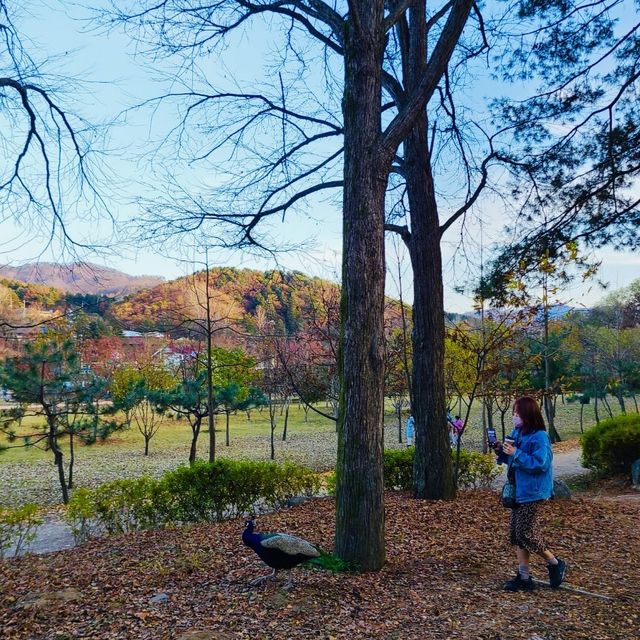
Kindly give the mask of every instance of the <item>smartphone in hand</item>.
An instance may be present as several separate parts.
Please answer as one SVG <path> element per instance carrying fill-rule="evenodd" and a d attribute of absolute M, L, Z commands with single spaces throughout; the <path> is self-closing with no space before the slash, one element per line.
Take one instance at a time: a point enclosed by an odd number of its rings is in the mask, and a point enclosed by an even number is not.
<path fill-rule="evenodd" d="M 498 441 L 497 440 L 496 433 L 495 429 L 487 429 L 486 431 L 487 435 L 487 439 L 488 443 L 491 448 L 494 448 Z"/>

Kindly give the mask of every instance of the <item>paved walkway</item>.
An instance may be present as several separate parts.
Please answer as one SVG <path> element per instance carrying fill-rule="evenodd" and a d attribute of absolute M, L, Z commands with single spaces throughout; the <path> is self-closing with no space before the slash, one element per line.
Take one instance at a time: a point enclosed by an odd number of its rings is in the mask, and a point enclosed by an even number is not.
<path fill-rule="evenodd" d="M 580 456 L 581 450 L 578 447 L 567 452 L 559 453 L 554 453 L 553 467 L 554 469 L 554 478 L 559 479 L 581 475 L 589 473 L 589 470 L 583 467 L 580 462 Z M 505 480 L 506 474 L 506 465 L 502 465 L 503 472 L 496 480 L 494 484 L 495 488 L 500 488 Z"/>
<path fill-rule="evenodd" d="M 70 527 L 58 514 L 45 516 L 43 524 L 39 527 L 35 539 L 21 553 L 29 552 L 36 554 L 46 553 L 74 547 L 75 543 Z M 570 477 L 586 473 L 589 471 L 582 467 L 579 460 L 580 450 L 576 449 L 567 452 L 554 454 L 554 472 L 556 478 Z M 501 485 L 500 478 L 496 482 L 496 487 Z"/>
<path fill-rule="evenodd" d="M 37 529 L 35 538 L 31 543 L 21 550 L 20 556 L 26 553 L 42 554 L 75 547 L 75 541 L 70 526 L 57 514 L 49 514 L 43 517 L 43 524 Z M 7 555 L 13 555 L 13 549 L 10 549 Z"/>
<path fill-rule="evenodd" d="M 554 473 L 556 478 L 569 477 L 589 473 L 589 470 L 581 466 L 580 459 L 580 449 L 575 449 L 567 452 L 554 454 Z"/>

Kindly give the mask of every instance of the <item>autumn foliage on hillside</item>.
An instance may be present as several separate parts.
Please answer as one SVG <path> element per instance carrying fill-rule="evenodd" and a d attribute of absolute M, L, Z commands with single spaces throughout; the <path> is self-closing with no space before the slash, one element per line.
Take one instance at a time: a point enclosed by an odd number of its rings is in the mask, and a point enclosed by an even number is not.
<path fill-rule="evenodd" d="M 231 301 L 237 309 L 236 316 L 240 325 L 249 332 L 255 332 L 257 310 L 262 309 L 267 317 L 274 323 L 271 330 L 284 335 L 294 335 L 311 323 L 315 325 L 323 321 L 322 316 L 331 313 L 330 306 L 339 299 L 339 287 L 334 283 L 298 272 L 242 270 L 228 267 L 210 268 L 210 281 L 211 297 L 214 303 Z M 164 283 L 130 296 L 110 309 L 111 316 L 122 326 L 132 330 L 168 332 L 178 336 L 185 331 L 184 318 L 202 313 L 202 302 L 205 285 L 205 271 Z M 398 312 L 397 305 L 390 303 L 388 314 L 394 318 L 393 323 L 397 323 Z"/>

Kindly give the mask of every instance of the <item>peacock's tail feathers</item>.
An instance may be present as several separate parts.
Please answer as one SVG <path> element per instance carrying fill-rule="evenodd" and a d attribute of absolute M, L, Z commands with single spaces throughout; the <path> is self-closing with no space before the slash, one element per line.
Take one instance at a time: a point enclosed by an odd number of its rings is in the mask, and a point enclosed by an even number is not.
<path fill-rule="evenodd" d="M 320 552 L 310 543 L 305 540 L 289 534 L 274 534 L 270 536 L 261 539 L 260 543 L 262 547 L 269 548 L 275 548 L 289 555 L 294 556 L 299 554 L 307 556 L 310 558 L 315 558 L 320 556 Z"/>
<path fill-rule="evenodd" d="M 355 569 L 351 564 L 332 554 L 320 550 L 320 555 L 305 562 L 305 566 L 311 566 L 336 573 L 335 572 L 351 571 Z"/>

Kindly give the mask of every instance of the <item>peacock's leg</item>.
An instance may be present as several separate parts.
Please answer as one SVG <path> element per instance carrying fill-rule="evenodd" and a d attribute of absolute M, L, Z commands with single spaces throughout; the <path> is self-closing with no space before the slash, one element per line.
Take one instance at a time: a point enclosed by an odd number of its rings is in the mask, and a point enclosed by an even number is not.
<path fill-rule="evenodd" d="M 289 589 L 293 588 L 294 584 L 293 582 L 291 570 L 289 568 L 288 573 L 288 579 L 286 583 L 281 587 L 285 590 L 289 590 Z"/>
<path fill-rule="evenodd" d="M 261 584 L 267 581 L 268 580 L 276 579 L 277 571 L 278 570 L 274 568 L 272 572 L 268 575 L 257 578 L 251 581 L 250 584 L 252 586 L 256 586 Z"/>

